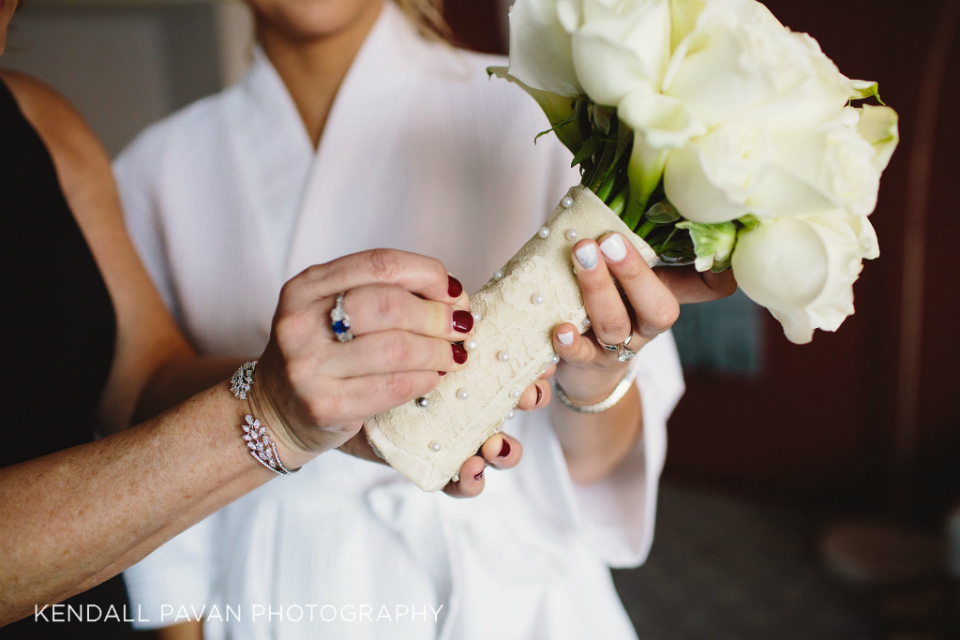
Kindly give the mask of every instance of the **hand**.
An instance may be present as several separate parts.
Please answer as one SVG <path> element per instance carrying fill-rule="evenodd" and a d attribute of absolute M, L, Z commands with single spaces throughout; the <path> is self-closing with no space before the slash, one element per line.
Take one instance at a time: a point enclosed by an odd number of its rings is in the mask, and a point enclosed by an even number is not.
<path fill-rule="evenodd" d="M 461 285 L 437 260 L 396 250 L 378 249 L 347 256 L 323 265 L 313 266 L 289 281 L 282 290 L 269 343 L 257 367 L 257 381 L 251 394 L 257 416 L 273 429 L 286 466 L 296 468 L 319 453 L 343 446 L 345 451 L 366 459 L 377 459 L 360 430 L 365 419 L 423 396 L 435 387 L 444 373 L 463 369 L 468 353 L 456 344 L 471 335 L 474 321 Z M 474 456 L 463 464 L 460 483 L 451 483 L 447 493 L 469 496 L 481 493 L 485 459 L 498 468 L 510 468 L 518 462 L 523 449 L 517 441 L 496 435 L 483 445 L 484 457 Z M 341 344 L 331 330 L 330 313 L 340 292 L 345 292 L 343 306 L 350 319 L 354 340 Z"/>
<path fill-rule="evenodd" d="M 276 432 L 277 441 L 294 456 L 305 458 L 338 447 L 357 434 L 366 418 L 411 401 L 435 388 L 443 372 L 462 370 L 468 353 L 453 343 L 471 335 L 473 321 L 463 289 L 438 260 L 400 251 L 380 249 L 350 255 L 322 265 L 311 266 L 284 285 L 272 325 L 271 338 L 257 366 L 257 380 L 251 396 L 261 419 Z M 351 321 L 352 341 L 340 344 L 332 330 L 330 315 L 339 293 L 344 292 L 344 308 Z"/>
<path fill-rule="evenodd" d="M 573 250 L 574 266 L 583 294 L 586 309 L 592 324 L 592 330 L 581 336 L 573 324 L 563 323 L 554 330 L 554 346 L 562 360 L 557 372 L 558 380 L 566 394 L 577 404 L 594 404 L 606 398 L 625 374 L 628 364 L 619 362 L 616 353 L 603 349 L 597 341 L 597 337 L 608 345 L 618 345 L 633 335 L 629 347 L 636 351 L 672 326 L 678 317 L 680 304 L 709 301 L 731 295 L 736 289 L 736 282 L 731 271 L 698 273 L 692 268 L 667 267 L 651 269 L 633 246 L 618 234 L 614 233 L 601 238 L 599 244 L 592 240 L 583 240 L 575 244 Z M 626 302 L 614 282 L 614 277 L 621 284 Z"/>

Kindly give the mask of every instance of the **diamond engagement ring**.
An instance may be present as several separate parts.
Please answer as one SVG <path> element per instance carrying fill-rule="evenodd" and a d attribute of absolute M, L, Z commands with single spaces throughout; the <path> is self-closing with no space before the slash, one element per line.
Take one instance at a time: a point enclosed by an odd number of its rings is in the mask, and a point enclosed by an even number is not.
<path fill-rule="evenodd" d="M 605 350 L 617 352 L 617 357 L 620 362 L 626 362 L 633 358 L 636 354 L 636 352 L 628 347 L 628 346 L 632 339 L 632 332 L 623 342 L 615 345 L 606 344 L 595 335 L 594 337 L 597 341 Z"/>
<path fill-rule="evenodd" d="M 344 312 L 343 302 L 345 293 L 340 293 L 337 297 L 335 305 L 330 314 L 332 325 L 332 329 L 337 338 L 341 343 L 345 343 L 354 339 L 354 336 L 350 330 L 350 321 L 349 316 Z"/>

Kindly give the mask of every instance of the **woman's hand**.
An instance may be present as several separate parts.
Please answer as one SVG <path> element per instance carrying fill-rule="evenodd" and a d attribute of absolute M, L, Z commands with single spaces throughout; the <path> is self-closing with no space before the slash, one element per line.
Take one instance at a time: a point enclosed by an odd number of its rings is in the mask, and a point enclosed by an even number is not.
<path fill-rule="evenodd" d="M 379 249 L 350 255 L 306 270 L 283 286 L 269 343 L 258 364 L 251 398 L 256 416 L 274 430 L 285 465 L 295 468 L 322 452 L 339 447 L 363 459 L 376 459 L 360 429 L 365 419 L 431 392 L 445 373 L 463 369 L 469 354 L 459 343 L 471 335 L 474 321 L 460 283 L 435 259 L 396 250 Z M 518 463 L 522 447 L 515 440 L 496 435 L 483 446 L 484 457 L 474 456 L 462 466 L 461 481 L 447 488 L 449 494 L 472 496 L 481 493 L 485 461 L 504 469 Z M 350 319 L 354 340 L 340 344 L 332 330 L 330 314 L 339 293 L 344 293 L 343 308 Z"/>
<path fill-rule="evenodd" d="M 602 348 L 596 338 L 609 345 L 618 345 L 632 335 L 629 347 L 636 351 L 658 335 L 668 330 L 678 318 L 681 304 L 713 300 L 731 295 L 736 289 L 736 283 L 731 270 L 720 273 L 699 273 L 690 268 L 667 267 L 651 269 L 633 246 L 618 234 L 612 233 L 600 239 L 599 243 L 592 240 L 581 240 L 573 248 L 575 270 L 583 293 L 586 310 L 592 323 L 592 330 L 581 337 L 572 323 L 558 325 L 554 334 L 554 346 L 562 361 L 557 373 L 559 383 L 568 397 L 576 403 L 586 405 L 599 402 L 607 397 L 622 378 L 628 365 L 617 360 L 616 353 Z M 626 301 L 615 285 L 614 278 L 621 284 Z"/>

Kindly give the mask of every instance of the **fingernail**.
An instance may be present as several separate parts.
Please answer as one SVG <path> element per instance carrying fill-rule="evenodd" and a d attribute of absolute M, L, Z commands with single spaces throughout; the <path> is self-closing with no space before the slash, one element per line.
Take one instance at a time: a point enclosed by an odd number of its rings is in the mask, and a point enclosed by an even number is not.
<path fill-rule="evenodd" d="M 467 361 L 468 353 L 461 344 L 454 343 L 452 346 L 453 360 L 458 364 L 463 364 Z"/>
<path fill-rule="evenodd" d="M 596 245 L 591 242 L 582 246 L 574 251 L 578 261 L 584 269 L 589 270 L 596 268 L 598 264 L 598 258 L 596 250 Z"/>
<path fill-rule="evenodd" d="M 506 438 L 503 438 L 502 444 L 500 452 L 498 453 L 498 457 L 501 458 L 507 457 L 510 453 L 511 447 L 509 443 Z"/>
<path fill-rule="evenodd" d="M 453 327 L 455 331 L 462 333 L 467 333 L 473 328 L 474 322 L 473 316 L 470 312 L 462 310 L 457 310 L 453 312 Z"/>
<path fill-rule="evenodd" d="M 483 471 L 480 472 L 474 476 L 475 481 L 479 482 L 483 477 Z"/>
<path fill-rule="evenodd" d="M 543 392 L 541 388 L 537 385 L 536 386 L 537 397 L 536 400 L 535 405 L 539 405 L 541 401 L 543 396 Z"/>
<path fill-rule="evenodd" d="M 445 376 L 447 372 L 443 371 L 438 371 L 438 373 L 441 377 Z"/>
<path fill-rule="evenodd" d="M 568 332 L 562 332 L 557 334 L 558 341 L 562 344 L 568 346 L 572 344 L 574 338 L 572 330 Z"/>
<path fill-rule="evenodd" d="M 453 298 L 459 298 L 462 293 L 463 288 L 461 283 L 457 279 L 452 276 L 448 276 L 448 295 Z"/>
<path fill-rule="evenodd" d="M 627 254 L 626 248 L 623 240 L 620 235 L 615 233 L 606 238 L 600 245 L 600 249 L 607 258 L 614 262 L 618 262 L 624 259 Z"/>

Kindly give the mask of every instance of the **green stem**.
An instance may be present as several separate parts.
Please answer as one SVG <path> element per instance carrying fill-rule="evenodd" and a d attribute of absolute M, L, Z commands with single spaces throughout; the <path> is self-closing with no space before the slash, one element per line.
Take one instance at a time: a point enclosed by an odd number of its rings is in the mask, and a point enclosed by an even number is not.
<path fill-rule="evenodd" d="M 640 237 L 645 239 L 649 233 L 655 229 L 659 224 L 646 219 L 641 226 L 634 231 Z"/>
<path fill-rule="evenodd" d="M 597 196 L 605 203 L 612 193 L 618 176 L 616 173 L 611 173 L 600 185 L 596 192 Z"/>
<path fill-rule="evenodd" d="M 629 196 L 629 183 L 627 182 L 607 204 L 609 207 L 616 215 L 621 216 Z"/>

